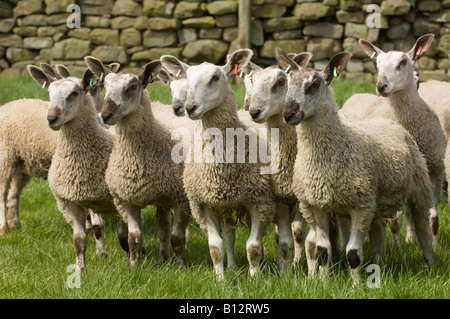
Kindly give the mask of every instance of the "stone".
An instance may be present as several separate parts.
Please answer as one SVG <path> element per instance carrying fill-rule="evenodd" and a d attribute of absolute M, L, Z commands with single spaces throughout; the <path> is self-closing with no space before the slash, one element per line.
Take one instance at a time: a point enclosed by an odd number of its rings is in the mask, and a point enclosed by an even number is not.
<path fill-rule="evenodd" d="M 342 46 L 344 51 L 348 52 L 352 54 L 352 58 L 366 58 L 367 54 L 362 50 L 357 39 L 350 37 L 344 39 Z"/>
<path fill-rule="evenodd" d="M 404 22 L 397 25 L 391 26 L 387 31 L 387 37 L 392 40 L 401 39 L 403 39 L 409 32 L 411 28 L 411 24 L 407 22 Z"/>
<path fill-rule="evenodd" d="M 77 39 L 66 39 L 59 42 L 55 43 L 53 48 L 45 49 L 43 50 L 51 50 L 52 59 L 71 60 L 83 59 L 83 58 L 91 53 L 91 45 L 90 41 L 83 40 Z"/>
<path fill-rule="evenodd" d="M 117 16 L 119 17 L 112 18 L 111 21 L 111 28 L 114 29 L 123 29 L 128 28 L 133 26 L 135 22 L 135 19 L 130 17 L 122 16 Z"/>
<path fill-rule="evenodd" d="M 81 0 L 77 2 L 77 3 L 81 5 L 81 13 L 86 16 L 91 15 L 101 16 L 102 15 L 110 15 L 112 11 L 113 5 L 113 0 L 98 1 L 94 0 Z"/>
<path fill-rule="evenodd" d="M 29 49 L 41 49 L 50 47 L 54 44 L 52 38 L 48 37 L 27 37 L 23 39 L 23 47 Z"/>
<path fill-rule="evenodd" d="M 75 2 L 72 0 L 45 0 L 45 11 L 47 15 L 50 15 L 56 13 L 66 12 L 68 6 Z M 83 12 L 85 8 L 83 6 Z"/>
<path fill-rule="evenodd" d="M 123 47 L 121 46 L 99 46 L 93 50 L 91 54 L 100 60 L 105 63 L 108 63 L 117 62 L 121 64 L 126 64 L 127 62 L 127 56 L 125 51 Z"/>
<path fill-rule="evenodd" d="M 238 38 L 238 28 L 236 27 L 231 27 L 229 28 L 225 28 L 223 31 L 223 39 L 226 41 L 230 42 Z"/>
<path fill-rule="evenodd" d="M 100 45 L 109 45 L 114 46 L 119 44 L 119 34 L 118 30 L 110 29 L 103 29 L 97 28 L 99 29 L 93 29 L 89 34 L 89 38 L 93 44 Z"/>
<path fill-rule="evenodd" d="M 163 16 L 165 12 L 166 8 L 166 3 L 165 1 L 145 0 L 143 2 L 143 13 L 148 16 Z"/>
<path fill-rule="evenodd" d="M 132 19 L 134 20 L 133 28 L 140 30 L 145 30 L 147 27 L 147 21 L 148 17 L 146 16 L 143 16 Z"/>
<path fill-rule="evenodd" d="M 430 21 L 434 22 L 445 23 L 449 23 L 450 21 L 450 10 L 448 9 L 446 10 L 441 11 L 443 12 L 434 13 L 430 14 L 429 19 Z"/>
<path fill-rule="evenodd" d="M 209 3 L 206 7 L 208 11 L 211 15 L 223 15 L 236 12 L 237 11 L 238 3 L 238 2 L 233 0 L 231 1 L 216 1 Z"/>
<path fill-rule="evenodd" d="M 328 38 L 340 39 L 342 36 L 344 31 L 344 27 L 342 26 L 343 25 L 324 22 L 319 22 L 321 23 L 310 24 L 304 27 L 303 30 L 303 34 L 313 36 L 318 36 Z"/>
<path fill-rule="evenodd" d="M 348 81 L 352 81 L 360 83 L 375 83 L 375 81 L 376 77 L 373 75 L 369 73 L 357 72 L 346 72 L 345 75 L 345 79 Z"/>
<path fill-rule="evenodd" d="M 295 0 L 264 0 L 259 2 L 261 3 L 256 3 L 258 2 L 254 0 L 253 2 L 252 0 L 252 4 L 264 4 L 262 3 L 277 4 L 282 5 L 288 7 L 293 6 L 295 2 Z"/>
<path fill-rule="evenodd" d="M 89 34 L 91 31 L 91 29 L 90 28 L 86 28 L 82 27 L 84 28 L 76 28 L 69 31 L 67 35 L 68 35 L 69 38 L 74 38 L 84 40 L 89 40 Z"/>
<path fill-rule="evenodd" d="M 181 48 L 172 48 L 169 47 L 165 48 L 153 48 L 149 50 L 138 52 L 132 55 L 131 57 L 131 61 L 146 61 L 159 60 L 162 55 L 170 55 L 174 56 L 179 59 L 181 59 L 181 53 L 183 49 Z"/>
<path fill-rule="evenodd" d="M 368 73 L 376 74 L 377 73 L 373 62 L 372 60 L 368 60 L 363 63 L 364 67 L 364 72 L 370 72 Z"/>
<path fill-rule="evenodd" d="M 0 18 L 8 18 L 13 17 L 13 6 L 9 3 L 5 1 L 0 1 Z"/>
<path fill-rule="evenodd" d="M 368 32 L 369 30 L 368 26 L 364 24 L 346 23 L 345 26 L 345 36 L 348 37 L 353 37 L 357 39 L 367 39 Z"/>
<path fill-rule="evenodd" d="M 0 33 L 8 33 L 13 29 L 14 25 L 14 19 L 12 18 L 8 18 L 10 19 L 4 19 L 0 20 Z"/>
<path fill-rule="evenodd" d="M 338 40 L 327 38 L 313 38 L 308 40 L 306 46 L 306 51 L 313 53 L 312 61 L 323 59 L 328 59 L 335 54 L 342 51 L 342 47 L 340 41 Z M 302 52 L 300 51 L 289 51 L 292 52 Z"/>
<path fill-rule="evenodd" d="M 278 18 L 282 16 L 286 11 L 287 10 L 285 6 L 273 4 L 265 4 L 261 5 L 253 5 L 251 9 L 252 15 L 253 17 L 258 18 Z"/>
<path fill-rule="evenodd" d="M 449 70 L 450 68 L 450 59 L 446 58 L 447 59 L 439 59 L 438 63 L 437 64 L 438 69 L 440 69 Z M 420 58 L 419 63 L 421 63 L 420 60 L 421 60 Z"/>
<path fill-rule="evenodd" d="M 344 10 L 357 10 L 361 9 L 362 3 L 360 0 L 340 0 L 340 8 Z"/>
<path fill-rule="evenodd" d="M 238 26 L 238 19 L 236 14 L 229 14 L 227 15 L 217 16 L 216 19 L 216 23 L 217 27 L 222 27 L 220 28 L 227 27 Z"/>
<path fill-rule="evenodd" d="M 336 17 L 339 23 L 345 23 L 349 22 L 358 23 L 364 23 L 365 19 L 365 16 L 364 12 L 360 11 L 352 11 L 338 10 L 336 13 Z"/>
<path fill-rule="evenodd" d="M 48 25 L 57 25 L 66 24 L 67 22 L 68 14 L 66 13 L 61 13 L 59 14 L 54 14 L 49 16 L 48 15 L 46 20 Z"/>
<path fill-rule="evenodd" d="M 38 28 L 37 29 L 37 36 L 40 37 L 47 37 L 52 36 L 58 33 L 62 32 L 66 32 L 68 29 L 66 25 L 61 25 L 59 26 L 42 26 Z M 84 30 L 88 30 L 88 28 L 84 28 Z M 75 30 L 80 30 L 78 29 L 72 29 Z"/>
<path fill-rule="evenodd" d="M 192 28 L 184 28 L 179 30 L 178 30 L 177 34 L 178 36 L 178 40 L 180 44 L 184 44 L 189 42 L 194 41 L 197 39 L 197 34 L 196 29 Z M 201 31 L 206 31 L 202 29 Z"/>
<path fill-rule="evenodd" d="M 213 28 L 215 25 L 215 20 L 213 17 L 209 16 L 203 16 L 205 17 L 196 18 L 192 18 L 183 20 L 182 23 L 183 26 L 189 28 L 202 28 L 204 29 L 209 28 Z"/>
<path fill-rule="evenodd" d="M 251 44 L 257 46 L 262 46 L 264 43 L 264 32 L 263 25 L 262 21 L 258 20 L 252 20 L 251 31 Z"/>
<path fill-rule="evenodd" d="M 363 72 L 364 70 L 363 60 L 354 59 L 350 59 L 347 64 L 346 69 L 349 72 Z"/>
<path fill-rule="evenodd" d="M 39 36 L 43 36 L 38 34 L 38 30 L 37 27 L 33 26 L 25 26 L 21 27 L 15 27 L 12 32 L 21 36 L 30 37 Z"/>
<path fill-rule="evenodd" d="M 429 33 L 437 34 L 439 33 L 441 28 L 440 24 L 437 23 L 433 23 L 429 21 L 425 18 L 418 18 L 414 21 L 413 26 L 413 31 L 414 36 L 418 37 Z"/>
<path fill-rule="evenodd" d="M 120 34 L 120 38 L 119 41 L 120 45 L 127 47 L 133 47 L 140 46 L 142 42 L 141 32 L 136 29 L 132 28 L 126 28 L 128 29 L 123 29 Z"/>
<path fill-rule="evenodd" d="M 33 51 L 21 48 L 16 48 L 10 47 L 6 49 L 6 59 L 7 59 L 9 63 L 13 64 L 22 61 L 33 60 L 37 55 L 37 51 L 33 50 Z"/>
<path fill-rule="evenodd" d="M 19 35 L 15 34 L 0 34 L 0 40 L 1 46 L 8 47 L 22 47 L 23 42 L 21 37 Z"/>
<path fill-rule="evenodd" d="M 148 48 L 157 47 L 169 47 L 173 46 L 177 44 L 177 33 L 174 31 L 158 31 L 148 30 L 144 32 L 143 37 L 143 45 Z"/>
<path fill-rule="evenodd" d="M 132 0 L 116 0 L 112 8 L 111 14 L 114 16 L 118 16 L 122 15 L 129 16 L 141 16 L 143 12 L 141 7 L 140 4 Z"/>
<path fill-rule="evenodd" d="M 190 61 L 197 63 L 201 63 L 205 61 L 216 64 L 223 61 L 228 49 L 228 44 L 225 42 L 217 40 L 198 40 L 187 43 L 182 52 L 182 55 Z"/>
<path fill-rule="evenodd" d="M 411 7 L 411 3 L 407 0 L 386 0 L 381 2 L 380 11 L 381 15 L 407 15 L 409 12 Z"/>
<path fill-rule="evenodd" d="M 29 15 L 23 18 L 22 21 L 22 25 L 25 26 L 29 25 L 34 26 L 46 26 L 47 24 L 47 16 L 39 14 L 32 14 L 34 15 Z"/>
<path fill-rule="evenodd" d="M 276 40 L 282 40 L 297 39 L 302 37 L 302 31 L 300 30 L 288 30 L 286 31 L 274 32 L 272 35 L 275 41 Z"/>
<path fill-rule="evenodd" d="M 324 17 L 334 15 L 334 8 L 330 6 L 327 6 L 322 3 L 302 3 L 296 5 L 294 9 L 294 15 L 303 21 L 308 21 L 317 20 Z"/>
<path fill-rule="evenodd" d="M 152 30 L 160 30 L 158 31 L 165 30 L 177 30 L 179 29 L 181 24 L 179 19 L 173 18 L 153 17 L 154 18 L 149 18 L 147 22 L 147 27 Z"/>
<path fill-rule="evenodd" d="M 299 29 L 301 28 L 303 24 L 301 20 L 298 18 L 293 16 L 291 17 L 283 17 L 274 19 L 270 19 L 266 20 L 263 22 L 264 30 L 267 32 L 271 32 L 288 30 Z"/>
<path fill-rule="evenodd" d="M 450 52 L 450 34 L 445 34 L 447 35 L 443 35 L 440 39 L 438 47 L 438 51 L 442 52 L 447 57 Z"/>
<path fill-rule="evenodd" d="M 267 40 L 264 44 L 260 51 L 260 57 L 275 58 L 275 49 L 279 47 L 283 49 L 286 52 L 290 53 L 292 52 L 297 53 L 305 51 L 305 41 L 301 39 L 295 40 Z"/>
<path fill-rule="evenodd" d="M 445 70 L 424 70 L 420 72 L 419 77 L 419 81 L 422 82 L 429 80 L 447 81 L 449 80 L 449 76 L 445 73 Z"/>
<path fill-rule="evenodd" d="M 43 1 L 39 0 L 22 0 L 17 2 L 17 4 L 13 11 L 15 16 L 17 17 L 26 16 L 35 13 L 43 12 Z"/>
<path fill-rule="evenodd" d="M 219 28 L 212 28 L 210 29 L 203 29 L 199 30 L 199 38 L 202 39 L 221 39 L 223 34 L 223 29 Z"/>
<path fill-rule="evenodd" d="M 420 11 L 431 12 L 436 12 L 441 10 L 441 5 L 439 1 L 433 0 L 420 0 L 417 4 L 416 3 L 417 7 Z"/>
<path fill-rule="evenodd" d="M 195 2 L 181 1 L 176 6 L 174 12 L 174 17 L 177 18 L 183 19 L 190 18 L 199 17 L 203 15 L 203 11 L 201 7 L 200 3 Z"/>
<path fill-rule="evenodd" d="M 426 56 L 422 56 L 419 60 L 420 70 L 432 70 L 436 69 L 437 64 L 435 60 L 431 58 Z"/>
<path fill-rule="evenodd" d="M 91 28 L 109 28 L 111 25 L 111 19 L 107 17 L 91 16 L 88 16 L 84 17 L 84 24 L 83 26 Z"/>

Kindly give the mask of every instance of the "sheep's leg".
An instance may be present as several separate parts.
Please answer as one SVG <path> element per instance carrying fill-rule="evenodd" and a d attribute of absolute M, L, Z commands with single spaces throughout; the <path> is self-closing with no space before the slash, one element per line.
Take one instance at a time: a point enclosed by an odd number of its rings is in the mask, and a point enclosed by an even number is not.
<path fill-rule="evenodd" d="M 294 242 L 294 266 L 296 266 L 301 260 L 303 253 L 307 231 L 307 223 L 296 204 L 293 208 L 295 212 L 294 218 L 292 224 L 292 230 Z"/>
<path fill-rule="evenodd" d="M 175 208 L 173 227 L 171 237 L 171 244 L 177 258 L 178 265 L 183 268 L 185 267 L 185 259 L 186 237 L 186 231 L 188 227 L 190 220 L 190 216 L 187 212 L 189 208 Z"/>
<path fill-rule="evenodd" d="M 374 218 L 371 224 L 371 228 L 369 234 L 369 239 L 372 250 L 373 257 L 374 263 L 375 263 L 382 267 L 386 261 L 386 225 L 384 221 L 378 218 Z"/>
<path fill-rule="evenodd" d="M 407 204 L 405 207 L 405 214 L 406 226 L 407 232 L 405 241 L 407 242 L 405 243 L 412 243 L 414 242 L 415 232 L 415 227 L 413 217 L 412 218 L 410 207 L 409 208 Z"/>
<path fill-rule="evenodd" d="M 156 225 L 157 233 L 159 240 L 159 264 L 161 265 L 168 261 L 170 254 L 170 233 L 171 229 L 169 211 L 161 206 L 156 206 Z"/>
<path fill-rule="evenodd" d="M 125 221 L 121 218 L 119 222 L 118 233 L 118 235 L 119 243 L 122 248 L 127 254 L 128 260 L 129 258 L 129 254 L 128 235 L 128 226 Z"/>
<path fill-rule="evenodd" d="M 339 215 L 337 217 L 337 221 L 341 235 L 341 251 L 345 252 L 345 250 L 350 238 L 351 224 L 351 219 L 349 216 Z"/>
<path fill-rule="evenodd" d="M 11 182 L 13 169 L 9 167 L 4 167 L 0 175 L 0 236 L 6 234 L 9 230 L 9 229 L 6 217 L 6 208 L 7 196 L 10 183 Z M 8 161 L 0 159 L 0 163 L 7 163 Z"/>
<path fill-rule="evenodd" d="M 282 274 L 288 273 L 292 265 L 294 249 L 294 244 L 293 240 L 290 213 L 289 207 L 284 205 L 278 204 L 277 207 L 276 223 L 278 226 L 279 234 L 279 238 L 277 248 L 277 260 L 278 266 Z"/>
<path fill-rule="evenodd" d="M 415 227 L 415 231 L 419 244 L 422 249 L 423 256 L 427 265 L 431 265 L 433 259 L 432 254 L 433 236 L 431 228 L 429 222 L 428 217 L 428 211 L 426 207 L 421 207 L 418 205 L 411 205 L 411 211 L 412 217 L 414 221 Z"/>
<path fill-rule="evenodd" d="M 337 216 L 333 213 L 332 213 L 329 219 L 329 238 L 331 246 L 331 256 L 333 256 L 333 258 L 337 260 L 339 257 L 339 229 L 337 221 Z"/>
<path fill-rule="evenodd" d="M 235 271 L 238 269 L 236 260 L 235 251 L 235 230 L 232 226 L 225 224 L 222 227 L 222 234 L 225 241 L 227 253 L 226 252 L 227 258 L 227 268 L 228 268 Z"/>
<path fill-rule="evenodd" d="M 389 220 L 389 223 L 392 236 L 392 241 L 391 250 L 397 249 L 400 252 L 402 252 L 401 243 L 401 229 L 403 221 L 403 213 L 400 209 L 400 211 L 397 211 L 396 216 L 394 219 Z M 406 218 L 408 227 L 407 226 L 408 232 L 408 234 L 410 234 L 410 229 L 412 225 L 412 229 L 413 229 L 413 224 L 411 224 L 411 220 L 409 216 Z M 406 205 L 405 208 L 405 215 L 409 215 L 406 212 L 409 211 L 408 205 Z M 408 243 L 408 239 L 409 235 L 408 235 L 407 234 L 406 240 Z M 413 230 L 411 235 L 414 236 Z"/>
<path fill-rule="evenodd" d="M 19 225 L 19 216 L 20 198 L 23 190 L 29 181 L 31 177 L 25 174 L 20 170 L 16 169 L 13 174 L 8 192 L 6 207 L 7 211 L 7 221 L 9 229 L 12 229 Z"/>
<path fill-rule="evenodd" d="M 87 238 L 85 224 L 86 215 L 85 210 L 81 208 L 75 204 L 55 196 L 56 201 L 58 209 L 63 215 L 67 222 L 71 224 L 73 231 L 73 243 L 76 255 L 76 272 L 79 274 L 84 273 L 86 268 L 85 261 L 85 254 L 87 243 Z"/>
<path fill-rule="evenodd" d="M 312 225 L 308 234 L 305 240 L 305 251 L 307 259 L 308 271 L 308 276 L 314 278 L 315 276 L 318 265 L 318 261 L 316 258 L 316 242 L 317 238 L 315 229 L 313 225 Z"/>
<path fill-rule="evenodd" d="M 107 258 L 107 254 L 104 241 L 105 226 L 105 222 L 103 216 L 99 214 L 94 212 L 90 209 L 89 208 L 89 213 L 93 231 L 94 236 L 96 243 L 96 255 L 105 259 Z"/>
<path fill-rule="evenodd" d="M 438 246 L 438 231 L 439 227 L 438 208 L 438 204 L 441 191 L 443 182 L 442 179 L 437 177 L 433 175 L 434 176 L 430 176 L 431 183 L 432 187 L 432 206 L 430 210 L 430 224 L 433 236 L 433 244 L 434 246 Z"/>
<path fill-rule="evenodd" d="M 346 257 L 348 262 L 351 269 L 351 275 L 353 279 L 353 286 L 359 284 L 360 275 L 360 270 L 363 260 L 363 245 L 365 237 L 370 228 L 371 223 L 374 215 L 367 212 L 355 211 L 354 210 L 350 212 L 351 220 L 351 229 L 350 238 L 346 248 Z"/>
<path fill-rule="evenodd" d="M 251 226 L 250 235 L 246 243 L 247 256 L 250 266 L 250 275 L 253 277 L 257 273 L 263 254 L 262 240 L 266 230 L 267 224 L 261 220 L 260 216 L 261 214 L 258 207 L 254 206 L 249 210 L 251 218 Z"/>
<path fill-rule="evenodd" d="M 319 273 L 323 281 L 325 279 L 328 273 L 330 261 L 331 261 L 332 251 L 330 239 L 329 234 L 330 218 L 321 210 L 317 208 L 313 208 L 314 210 L 315 223 L 316 241 L 315 258 L 317 262 L 319 269 Z"/>
<path fill-rule="evenodd" d="M 216 212 L 211 209 L 205 209 L 204 213 L 205 213 L 207 227 L 208 241 L 211 259 L 212 259 L 214 266 L 217 281 L 220 281 L 224 279 L 224 250 L 223 241 L 220 235 L 220 219 Z"/>

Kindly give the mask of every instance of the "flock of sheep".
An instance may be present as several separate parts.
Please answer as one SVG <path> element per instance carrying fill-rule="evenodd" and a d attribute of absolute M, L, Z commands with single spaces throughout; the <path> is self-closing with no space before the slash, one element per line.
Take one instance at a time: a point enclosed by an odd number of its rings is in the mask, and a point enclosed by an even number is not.
<path fill-rule="evenodd" d="M 366 94 L 353 95 L 339 111 L 330 82 L 344 70 L 351 55 L 345 52 L 334 55 L 323 71 L 307 69 L 311 53 L 287 54 L 280 49 L 275 50 L 278 68 L 262 68 L 251 62 L 252 50 L 240 49 L 229 56 L 225 67 L 207 62 L 192 67 L 167 54 L 147 64 L 140 75 L 118 73 L 119 64 L 105 65 L 93 56 L 84 58 L 88 67 L 81 79 L 75 77 L 62 65 L 28 66 L 28 71 L 38 84 L 48 90 L 50 102 L 28 98 L 11 102 L 0 107 L 0 236 L 17 225 L 21 192 L 32 177 L 47 178 L 59 210 L 72 227 L 77 269 L 80 273 L 85 270 L 86 228 L 91 226 L 97 242 L 97 254 L 105 256 L 103 213 L 120 215 L 119 242 L 128 255 L 130 267 L 136 267 L 145 251 L 142 241 L 142 207 L 156 205 L 156 220 L 161 264 L 169 259 L 171 245 L 180 266 L 185 266 L 186 231 L 192 217 L 207 234 L 210 254 L 218 281 L 224 278 L 224 240 L 227 247 L 227 267 L 237 268 L 234 250 L 236 217 L 245 218 L 250 229 L 246 247 L 251 276 L 257 273 L 263 254 L 262 240 L 269 224 L 276 224 L 277 263 L 282 273 L 289 273 L 305 251 L 310 275 L 327 276 L 331 258 L 344 250 L 355 285 L 359 282 L 359 274 L 363 261 L 363 244 L 368 238 L 375 262 L 382 263 L 386 260 L 386 222 L 390 224 L 394 247 L 400 249 L 400 231 L 403 207 L 407 224 L 407 242 L 416 236 L 427 265 L 433 263 L 432 246 L 438 244 L 438 217 L 437 204 L 445 176 L 445 166 L 450 172 L 450 154 L 445 154 L 450 128 L 449 83 L 432 81 L 420 84 L 419 91 L 417 60 L 429 47 L 435 36 L 423 35 L 409 52 L 384 52 L 368 41 L 360 40 L 361 47 L 374 61 L 378 75 L 377 91 L 381 96 Z M 178 128 L 205 135 L 213 128 L 226 137 L 226 129 L 243 129 L 247 134 L 244 163 L 235 161 L 225 163 L 212 160 L 175 162 L 172 156 L 176 143 L 171 133 Z M 249 161 L 249 141 L 259 133 L 249 128 L 277 129 L 278 165 L 273 174 L 261 174 L 262 161 Z M 151 102 L 146 87 L 157 77 L 171 88 L 173 109 L 158 102 Z M 234 94 L 229 84 L 230 78 L 243 73 L 246 92 L 244 110 L 238 110 Z M 186 141 L 186 157 L 201 153 L 213 160 L 215 152 L 204 152 L 213 137 L 208 136 L 198 145 Z M 268 133 L 267 142 L 276 137 Z M 173 209 L 173 223 L 169 218 Z"/>

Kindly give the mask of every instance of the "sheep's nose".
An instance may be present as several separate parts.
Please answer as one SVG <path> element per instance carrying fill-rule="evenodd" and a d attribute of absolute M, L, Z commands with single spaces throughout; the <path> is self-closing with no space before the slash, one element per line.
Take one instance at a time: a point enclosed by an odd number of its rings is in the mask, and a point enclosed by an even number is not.
<path fill-rule="evenodd" d="M 59 117 L 58 115 L 49 115 L 47 118 L 47 120 L 49 124 L 49 125 L 53 125 L 54 124 L 58 121 Z"/>
<path fill-rule="evenodd" d="M 261 110 L 257 109 L 253 109 L 251 110 L 250 111 L 250 115 L 251 115 L 253 119 L 257 119 L 261 113 Z"/>
<path fill-rule="evenodd" d="M 173 108 L 176 115 L 180 115 L 184 114 L 184 109 L 182 105 L 174 105 L 174 107 Z"/>
<path fill-rule="evenodd" d="M 188 107 L 187 105 L 186 110 L 190 116 L 194 111 L 195 113 L 195 111 L 198 107 L 198 106 L 194 104 L 194 105 Z"/>
<path fill-rule="evenodd" d="M 103 123 L 107 124 L 108 122 L 111 118 L 113 114 L 112 112 L 106 114 L 102 113 L 101 115 L 103 122 Z"/>
<path fill-rule="evenodd" d="M 377 83 L 377 89 L 380 94 L 383 94 L 387 87 L 387 84 L 385 83 Z"/>

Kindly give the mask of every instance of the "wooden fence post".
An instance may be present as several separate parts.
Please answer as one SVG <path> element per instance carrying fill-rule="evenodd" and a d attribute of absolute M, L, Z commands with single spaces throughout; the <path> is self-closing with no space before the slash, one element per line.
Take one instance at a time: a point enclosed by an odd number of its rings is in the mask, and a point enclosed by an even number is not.
<path fill-rule="evenodd" d="M 251 43 L 250 39 L 251 29 L 251 0 L 239 0 L 238 7 L 238 40 L 240 48 L 250 48 Z"/>

